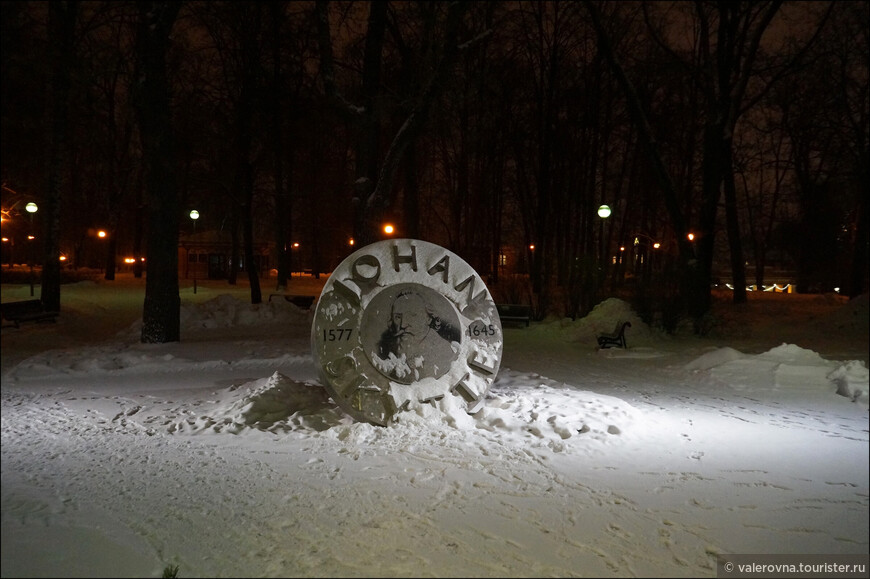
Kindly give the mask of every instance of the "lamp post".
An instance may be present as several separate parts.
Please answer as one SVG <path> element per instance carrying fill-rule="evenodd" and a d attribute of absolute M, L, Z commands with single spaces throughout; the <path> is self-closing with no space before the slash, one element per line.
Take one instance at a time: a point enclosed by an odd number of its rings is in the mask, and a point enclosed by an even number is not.
<path fill-rule="evenodd" d="M 193 236 L 195 236 L 196 227 L 196 223 L 200 215 L 198 211 L 194 209 L 190 211 L 189 216 L 193 222 Z M 198 261 L 198 257 L 197 253 L 194 253 L 194 258 L 196 261 L 194 267 L 194 294 L 198 293 L 197 292 L 197 277 Z M 188 257 L 188 263 L 191 261 Z"/>
<path fill-rule="evenodd" d="M 97 231 L 96 235 L 99 240 L 106 240 L 107 236 L 107 232 L 101 229 Z M 100 273 L 103 274 L 104 272 L 104 262 L 100 260 Z M 108 253 L 106 253 L 105 265 L 108 267 Z M 102 253 L 107 250 L 101 247 L 100 252 Z"/>
<path fill-rule="evenodd" d="M 597 213 L 600 219 L 599 226 L 599 237 L 598 241 L 599 249 L 599 267 L 603 268 L 606 267 L 607 257 L 607 252 L 603 242 L 603 231 L 604 223 L 610 216 L 612 212 L 610 206 L 603 204 L 598 207 Z"/>
<path fill-rule="evenodd" d="M 30 274 L 30 297 L 34 296 L 34 286 L 33 263 L 33 257 L 32 253 L 33 251 L 32 244 L 34 237 L 32 234 L 33 226 L 33 219 L 34 215 L 38 210 L 37 204 L 33 202 L 28 202 L 25 207 L 26 211 L 30 214 L 30 229 L 31 233 L 28 237 L 29 245 L 28 249 Z"/>

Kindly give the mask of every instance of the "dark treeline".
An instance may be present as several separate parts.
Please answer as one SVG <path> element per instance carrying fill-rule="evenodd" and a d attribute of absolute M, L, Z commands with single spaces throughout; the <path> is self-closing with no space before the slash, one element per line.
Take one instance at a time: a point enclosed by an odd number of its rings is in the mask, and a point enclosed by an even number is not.
<path fill-rule="evenodd" d="M 38 200 L 43 246 L 42 300 L 60 307 L 60 253 L 82 267 L 88 240 L 99 227 L 110 231 L 103 264 L 110 280 L 120 255 L 148 258 L 142 341 L 178 341 L 178 243 L 193 227 L 223 231 L 232 241 L 228 284 L 244 271 L 251 283 L 251 302 L 262 300 L 253 246 L 271 241 L 277 289 L 285 289 L 297 267 L 326 273 L 355 248 L 381 238 L 381 223 L 394 222 L 400 235 L 445 245 L 473 265 L 502 300 L 532 303 L 536 315 L 582 316 L 609 294 L 629 297 L 647 320 L 673 331 L 680 320 L 691 320 L 697 333 L 706 332 L 714 279 L 734 285 L 733 302 L 746 301 L 746 285 L 763 285 L 772 267 L 789 269 L 800 291 L 864 293 L 868 284 L 868 58 L 869 2 L 557 2 L 316 2 L 2 2 L 2 152 L 3 210 L 15 215 L 25 197 Z M 203 215 L 196 226 L 187 215 L 195 207 Z M 613 212 L 606 220 L 596 213 L 606 203 Z"/>

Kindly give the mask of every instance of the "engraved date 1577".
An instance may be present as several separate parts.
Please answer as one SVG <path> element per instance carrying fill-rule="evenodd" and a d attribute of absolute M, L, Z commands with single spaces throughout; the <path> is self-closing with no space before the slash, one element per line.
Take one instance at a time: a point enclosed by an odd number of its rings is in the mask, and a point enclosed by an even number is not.
<path fill-rule="evenodd" d="M 328 329 L 323 329 L 323 341 L 327 341 L 331 342 L 338 341 L 350 341 L 353 330 L 352 328 L 330 328 Z"/>

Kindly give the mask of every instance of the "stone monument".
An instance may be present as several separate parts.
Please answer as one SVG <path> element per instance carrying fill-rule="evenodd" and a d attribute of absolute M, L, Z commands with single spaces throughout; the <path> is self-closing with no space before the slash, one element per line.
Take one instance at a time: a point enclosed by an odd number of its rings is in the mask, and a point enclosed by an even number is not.
<path fill-rule="evenodd" d="M 479 275 L 461 258 L 438 245 L 414 239 L 396 239 L 376 242 L 354 252 L 335 269 L 324 286 L 317 304 L 312 325 L 312 350 L 322 383 L 339 406 L 356 419 L 383 426 L 389 425 L 398 413 L 419 404 L 432 403 L 451 395 L 472 414 L 480 409 L 499 368 L 503 346 L 501 321 L 491 295 Z"/>

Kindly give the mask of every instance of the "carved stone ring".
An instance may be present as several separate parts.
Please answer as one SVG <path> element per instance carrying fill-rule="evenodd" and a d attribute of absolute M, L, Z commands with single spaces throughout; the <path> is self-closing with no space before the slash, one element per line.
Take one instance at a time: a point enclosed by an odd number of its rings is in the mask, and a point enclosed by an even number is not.
<path fill-rule="evenodd" d="M 396 239 L 373 243 L 354 252 L 335 269 L 324 286 L 316 307 L 311 338 L 312 350 L 322 383 L 339 406 L 356 419 L 383 426 L 389 425 L 399 412 L 452 395 L 471 415 L 480 409 L 499 369 L 503 345 L 501 322 L 491 295 L 479 275 L 461 258 L 438 245 L 414 239 Z"/>

